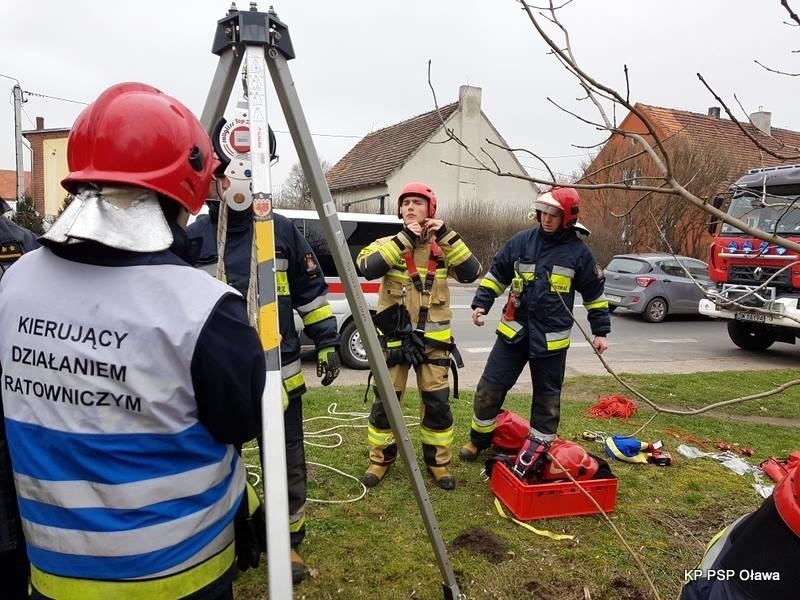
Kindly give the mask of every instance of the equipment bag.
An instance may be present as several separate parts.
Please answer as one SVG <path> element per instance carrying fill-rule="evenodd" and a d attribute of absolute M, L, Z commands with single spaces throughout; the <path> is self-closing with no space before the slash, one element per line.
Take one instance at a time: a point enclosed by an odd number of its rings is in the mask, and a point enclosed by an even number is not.
<path fill-rule="evenodd" d="M 492 443 L 494 447 L 500 450 L 507 451 L 511 454 L 515 454 L 520 450 L 528 436 L 530 429 L 530 425 L 528 420 L 510 410 L 502 410 L 496 418 L 496 427 Z"/>

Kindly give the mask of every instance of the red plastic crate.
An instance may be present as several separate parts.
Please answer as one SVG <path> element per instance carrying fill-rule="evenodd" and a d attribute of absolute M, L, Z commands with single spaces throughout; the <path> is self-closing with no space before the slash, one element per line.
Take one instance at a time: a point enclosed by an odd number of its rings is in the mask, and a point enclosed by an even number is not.
<path fill-rule="evenodd" d="M 518 520 L 528 520 L 600 513 L 596 507 L 572 481 L 550 483 L 526 484 L 517 477 L 502 463 L 498 462 L 493 466 L 491 480 L 491 490 Z M 597 502 L 605 512 L 611 512 L 615 509 L 618 485 L 618 478 L 581 481 L 581 485 Z"/>

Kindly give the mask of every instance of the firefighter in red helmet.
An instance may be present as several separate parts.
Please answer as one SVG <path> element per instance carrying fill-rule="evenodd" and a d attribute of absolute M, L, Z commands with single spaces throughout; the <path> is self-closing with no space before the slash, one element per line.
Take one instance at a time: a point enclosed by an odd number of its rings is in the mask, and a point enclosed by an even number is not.
<path fill-rule="evenodd" d="M 579 195 L 575 188 L 557 187 L 535 198 L 532 212 L 540 226 L 519 232 L 501 248 L 478 288 L 472 302 L 474 325 L 479 326 L 497 298 L 508 289 L 508 297 L 496 331 L 497 337 L 477 387 L 473 403 L 473 415 L 469 441 L 458 452 L 462 460 L 471 461 L 491 445 L 498 415 L 509 390 L 516 382 L 524 367 L 529 366 L 533 382 L 529 439 L 518 455 L 514 469 L 521 478 L 543 468 L 545 453 L 556 436 L 560 415 L 560 399 L 573 319 L 572 310 L 576 291 L 581 294 L 593 335 L 593 346 L 599 354 L 607 349 L 606 335 L 610 332 L 610 314 L 604 292 L 604 276 L 588 247 L 576 232 L 589 233 L 578 221 Z"/>
<path fill-rule="evenodd" d="M 394 311 L 403 316 L 404 326 L 379 328 L 396 394 L 402 401 L 409 370 L 414 368 L 420 394 L 422 419 L 420 425 L 424 460 L 437 486 L 448 491 L 455 488 L 455 480 L 449 470 L 453 432 L 453 420 L 449 402 L 450 390 L 448 376 L 454 346 L 450 329 L 451 311 L 447 281 L 449 277 L 465 283 L 473 282 L 481 273 L 481 266 L 459 235 L 437 217 L 437 198 L 430 185 L 414 182 L 405 185 L 398 197 L 397 214 L 404 224 L 404 229 L 396 235 L 379 239 L 363 249 L 357 257 L 357 265 L 366 279 L 382 278 L 378 303 L 379 315 Z M 377 486 L 397 457 L 397 449 L 383 404 L 377 394 L 369 418 L 368 433 L 370 464 L 362 480 L 367 487 Z"/>
<path fill-rule="evenodd" d="M 699 565 L 694 569 L 686 571 L 686 581 L 680 596 L 681 600 L 795 600 L 800 589 L 800 572 L 797 567 L 800 562 L 800 464 L 798 464 L 776 485 L 772 495 L 766 499 L 757 510 L 739 518 L 712 539 Z"/>
<path fill-rule="evenodd" d="M 177 100 L 146 84 L 124 83 L 111 86 L 81 113 L 70 132 L 67 154 L 69 173 L 62 183 L 75 198 L 41 239 L 43 248 L 25 254 L 2 276 L 0 301 L 0 369 L 7 384 L 1 389 L 5 426 L 30 562 L 33 597 L 78 600 L 85 598 L 230 598 L 240 542 L 235 521 L 245 490 L 246 472 L 236 448 L 258 435 L 266 364 L 258 335 L 248 322 L 244 300 L 235 290 L 194 269 L 185 223 L 203 204 L 216 164 L 210 140 L 196 117 Z M 21 361 L 15 358 L 20 349 L 43 360 Z M 43 389 L 53 401 L 42 403 Z"/>

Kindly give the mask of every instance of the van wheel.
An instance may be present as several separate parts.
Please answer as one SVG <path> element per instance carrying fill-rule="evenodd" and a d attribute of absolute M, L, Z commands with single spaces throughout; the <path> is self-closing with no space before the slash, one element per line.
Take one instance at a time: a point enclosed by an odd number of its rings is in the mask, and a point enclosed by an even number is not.
<path fill-rule="evenodd" d="M 771 346 L 776 340 L 774 336 L 770 334 L 764 326 L 756 323 L 750 323 L 732 320 L 729 320 L 727 326 L 729 337 L 737 346 L 745 350 L 752 351 L 760 351 L 765 350 Z"/>
<path fill-rule="evenodd" d="M 365 370 L 369 368 L 366 352 L 359 333 L 353 320 L 351 318 L 343 327 L 341 333 L 341 345 L 340 354 L 343 364 L 353 369 Z"/>
<path fill-rule="evenodd" d="M 645 321 L 652 323 L 657 323 L 663 321 L 667 315 L 668 311 L 668 307 L 666 302 L 663 298 L 657 297 L 650 300 L 645 307 L 642 316 Z"/>

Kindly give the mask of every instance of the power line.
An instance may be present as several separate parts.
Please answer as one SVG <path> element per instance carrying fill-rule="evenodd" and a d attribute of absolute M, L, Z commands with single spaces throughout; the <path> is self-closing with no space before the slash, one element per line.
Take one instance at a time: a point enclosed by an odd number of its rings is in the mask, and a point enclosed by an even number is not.
<path fill-rule="evenodd" d="M 14 77 L 10 76 L 0 73 L 0 77 L 3 77 L 14 81 L 18 84 L 16 85 L 20 85 L 20 83 L 18 79 Z"/>
<path fill-rule="evenodd" d="M 84 105 L 88 105 L 88 102 L 81 101 L 60 97 L 53 96 L 29 91 L 24 91 L 25 94 L 39 97 L 62 101 Z"/>
<path fill-rule="evenodd" d="M 364 137 L 363 135 L 337 134 L 312 133 L 312 131 L 311 135 L 317 137 L 345 138 L 360 139 Z M 289 134 L 289 131 L 281 130 L 272 130 L 276 133 L 285 134 Z"/>

